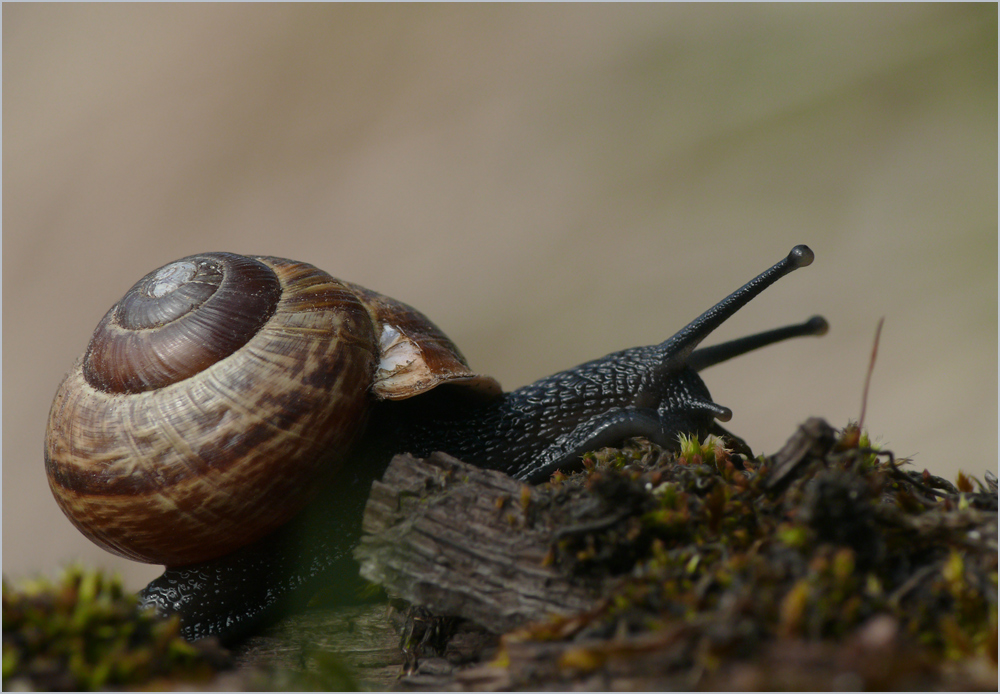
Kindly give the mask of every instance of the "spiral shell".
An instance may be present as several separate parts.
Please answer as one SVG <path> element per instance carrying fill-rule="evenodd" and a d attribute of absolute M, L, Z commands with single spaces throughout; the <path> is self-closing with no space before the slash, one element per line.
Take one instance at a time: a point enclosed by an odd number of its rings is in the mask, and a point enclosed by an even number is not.
<path fill-rule="evenodd" d="M 116 554 L 146 562 L 180 566 L 224 555 L 278 528 L 301 510 L 323 482 L 345 463 L 365 428 L 373 398 L 407 398 L 449 381 L 490 394 L 500 393 L 495 380 L 472 373 L 453 344 L 423 315 L 404 304 L 334 278 L 308 264 L 277 258 L 210 253 L 178 260 L 145 276 L 104 316 L 84 356 L 58 388 L 49 416 L 44 457 L 51 490 L 66 515 L 90 539 Z"/>

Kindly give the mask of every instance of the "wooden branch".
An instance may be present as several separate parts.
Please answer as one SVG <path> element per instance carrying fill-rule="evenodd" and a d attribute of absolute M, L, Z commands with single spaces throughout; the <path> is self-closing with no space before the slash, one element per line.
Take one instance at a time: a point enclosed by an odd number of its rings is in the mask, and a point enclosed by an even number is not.
<path fill-rule="evenodd" d="M 550 506 L 542 493 L 501 473 L 474 467 L 438 452 L 423 460 L 407 455 L 396 456 L 381 481 L 374 484 L 365 512 L 362 541 L 355 554 L 361 565 L 361 574 L 368 580 L 382 584 L 390 594 L 424 607 L 436 615 L 465 617 L 495 633 L 503 633 L 529 621 L 538 621 L 552 615 L 571 615 L 591 608 L 600 598 L 600 586 L 569 580 L 553 562 L 552 546 L 557 526 L 549 514 Z"/>

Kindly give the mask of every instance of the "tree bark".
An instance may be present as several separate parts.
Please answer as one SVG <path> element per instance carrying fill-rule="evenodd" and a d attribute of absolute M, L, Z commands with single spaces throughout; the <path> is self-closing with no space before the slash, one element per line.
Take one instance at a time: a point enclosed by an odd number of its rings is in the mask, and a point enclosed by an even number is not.
<path fill-rule="evenodd" d="M 590 609 L 601 597 L 601 584 L 567 580 L 565 573 L 553 560 L 552 543 L 560 521 L 552 516 L 551 497 L 501 473 L 477 468 L 438 452 L 423 460 L 404 455 L 395 457 L 381 481 L 374 484 L 364 516 L 363 538 L 356 552 L 364 578 L 384 586 L 388 592 L 440 616 L 462 616 L 495 633 L 504 633 L 530 621 L 540 621 L 551 615 L 570 615 Z"/>

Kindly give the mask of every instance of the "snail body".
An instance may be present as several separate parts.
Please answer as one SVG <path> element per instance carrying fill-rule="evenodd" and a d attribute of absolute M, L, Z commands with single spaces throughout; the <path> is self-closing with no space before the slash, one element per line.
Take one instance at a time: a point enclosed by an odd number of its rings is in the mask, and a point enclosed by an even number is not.
<path fill-rule="evenodd" d="M 379 478 L 395 452 L 425 455 L 438 450 L 529 482 L 542 481 L 557 469 L 573 467 L 583 453 L 641 435 L 666 447 L 676 447 L 677 433 L 720 433 L 731 411 L 713 402 L 697 371 L 728 358 L 789 337 L 824 334 L 827 324 L 820 318 L 703 349 L 695 349 L 709 333 L 780 277 L 813 261 L 812 251 L 797 245 L 786 257 L 660 344 L 620 351 L 505 393 L 493 378 L 472 372 L 456 346 L 430 321 L 414 308 L 292 260 L 213 253 L 181 259 L 145 276 L 105 315 L 82 359 L 59 388 L 50 413 L 45 457 L 50 486 L 63 511 L 85 535 L 110 551 L 142 561 L 165 564 L 168 570 L 143 591 L 143 600 L 164 612 L 179 612 L 188 638 L 214 634 L 233 642 L 304 598 L 347 563 L 360 531 L 361 512 L 372 480 Z"/>

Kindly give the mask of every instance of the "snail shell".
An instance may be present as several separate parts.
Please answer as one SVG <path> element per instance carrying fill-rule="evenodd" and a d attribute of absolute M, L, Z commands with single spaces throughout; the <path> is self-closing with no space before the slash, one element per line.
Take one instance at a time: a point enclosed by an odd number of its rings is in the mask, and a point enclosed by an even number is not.
<path fill-rule="evenodd" d="M 494 379 L 472 373 L 455 345 L 421 313 L 400 302 L 334 278 L 308 264 L 277 258 L 208 253 L 175 261 L 145 276 L 104 316 L 83 356 L 59 387 L 49 415 L 44 458 L 50 487 L 63 512 L 87 537 L 111 552 L 140 561 L 180 566 L 222 556 L 269 533 L 299 513 L 326 479 L 349 460 L 351 449 L 363 433 L 374 399 L 406 399 L 448 382 L 493 396 L 502 392 Z"/>

